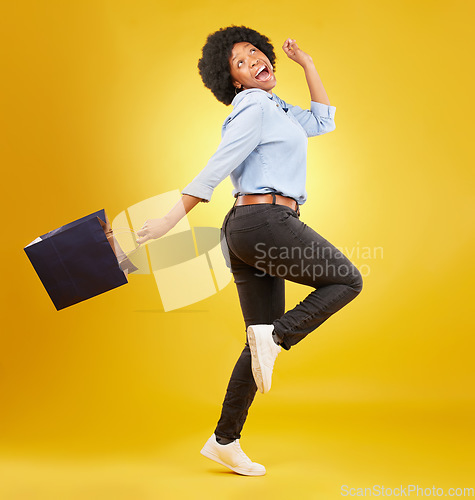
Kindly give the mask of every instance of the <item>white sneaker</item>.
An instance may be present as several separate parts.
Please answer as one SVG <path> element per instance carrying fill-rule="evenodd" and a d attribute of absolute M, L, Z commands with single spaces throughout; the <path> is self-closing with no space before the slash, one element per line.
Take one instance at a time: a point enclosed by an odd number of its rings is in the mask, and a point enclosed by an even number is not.
<path fill-rule="evenodd" d="M 241 475 L 256 476 L 264 475 L 266 471 L 265 467 L 260 464 L 252 462 L 250 459 L 242 450 L 239 443 L 239 438 L 230 443 L 225 445 L 219 444 L 216 440 L 216 436 L 214 433 L 205 444 L 201 451 L 201 454 L 210 459 L 215 461 Z"/>
<path fill-rule="evenodd" d="M 274 329 L 274 325 L 265 324 L 260 325 L 250 325 L 247 330 L 248 336 L 248 340 L 251 352 L 252 366 L 253 375 L 257 386 L 261 393 L 266 393 L 271 389 L 272 373 L 276 357 L 280 352 L 282 348 L 274 342 L 272 335 Z"/>

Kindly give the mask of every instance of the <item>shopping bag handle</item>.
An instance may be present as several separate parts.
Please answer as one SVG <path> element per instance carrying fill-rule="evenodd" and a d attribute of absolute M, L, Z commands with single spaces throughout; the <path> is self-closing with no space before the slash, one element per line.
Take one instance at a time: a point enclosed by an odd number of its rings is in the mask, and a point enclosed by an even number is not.
<path fill-rule="evenodd" d="M 113 229 L 107 217 L 105 221 L 102 221 L 98 216 L 98 218 L 107 240 L 113 251 L 117 259 L 119 266 L 124 273 L 133 272 L 138 269 L 132 262 L 129 258 L 131 254 L 138 250 L 139 246 L 138 246 L 133 250 L 127 253 L 122 250 L 116 238 L 115 238 Z M 119 228 L 129 232 L 136 232 L 128 228 Z"/>
<path fill-rule="evenodd" d="M 138 236 L 136 231 L 127 227 L 118 227 L 116 228 L 111 228 L 106 231 L 105 232 L 107 238 L 112 237 L 119 234 L 132 233 Z M 141 243 L 137 243 L 136 239 L 134 239 L 135 244 L 137 244 L 136 248 L 128 252 L 124 252 L 121 248 L 121 251 L 124 256 L 120 260 L 118 256 L 119 263 L 123 262 L 127 258 L 134 253 L 141 247 Z"/>

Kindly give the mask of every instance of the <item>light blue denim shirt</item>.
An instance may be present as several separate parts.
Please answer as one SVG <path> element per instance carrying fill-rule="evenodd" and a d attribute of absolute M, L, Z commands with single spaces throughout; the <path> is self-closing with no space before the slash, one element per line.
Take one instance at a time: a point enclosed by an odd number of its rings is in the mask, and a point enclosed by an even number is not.
<path fill-rule="evenodd" d="M 312 101 L 310 110 L 304 110 L 298 106 L 288 104 L 277 96 L 260 89 L 248 89 L 238 93 L 232 102 L 233 110 L 225 120 L 222 129 L 222 139 L 216 151 L 202 170 L 181 192 L 210 201 L 214 188 L 229 175 L 234 187 L 232 194 L 267 193 L 274 192 L 293 198 L 301 205 L 307 200 L 307 193 L 305 188 L 308 138 L 335 130 L 334 116 L 336 107 Z"/>

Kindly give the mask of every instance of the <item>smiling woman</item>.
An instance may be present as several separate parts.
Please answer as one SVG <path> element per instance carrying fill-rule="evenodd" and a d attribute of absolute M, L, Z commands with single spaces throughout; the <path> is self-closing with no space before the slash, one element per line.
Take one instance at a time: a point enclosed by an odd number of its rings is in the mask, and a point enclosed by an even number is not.
<path fill-rule="evenodd" d="M 247 27 L 230 26 L 209 35 L 198 65 L 203 82 L 221 102 L 234 107 L 222 126 L 222 139 L 219 147 L 202 170 L 182 191 L 183 198 L 164 218 L 148 220 L 138 233 L 141 243 L 161 236 L 171 229 L 184 215 L 201 201 L 209 202 L 216 186 L 229 175 L 234 186 L 233 195 L 236 200 L 224 219 L 221 231 L 222 249 L 237 288 L 246 329 L 246 342 L 231 375 L 216 430 L 201 449 L 203 455 L 242 475 L 263 475 L 266 471 L 263 465 L 252 462 L 242 450 L 239 443 L 241 432 L 257 390 L 264 394 L 270 390 L 274 363 L 282 349 L 289 350 L 359 294 L 362 288 L 362 274 L 338 249 L 300 220 L 300 208 L 308 198 L 305 187 L 308 138 L 324 134 L 335 129 L 334 119 L 335 107 L 331 105 L 311 57 L 299 48 L 295 40 L 287 37 L 282 47 L 285 54 L 303 68 L 311 96 L 310 109 L 303 109 L 285 102 L 272 92 L 276 85 L 274 48 L 267 37 Z M 285 312 L 285 279 L 315 288 L 306 298 L 292 309 Z M 282 250 L 276 255 L 275 248 Z"/>
<path fill-rule="evenodd" d="M 242 90 L 250 88 L 261 88 L 262 90 L 269 91 L 276 85 L 276 81 L 272 65 L 266 55 L 261 51 L 248 42 L 240 42 L 235 44 L 232 50 L 232 55 L 229 59 L 231 76 L 233 80 L 233 84 L 237 89 Z"/>
<path fill-rule="evenodd" d="M 276 58 L 273 46 L 268 38 L 254 30 L 244 27 L 232 26 L 218 31 L 209 35 L 202 52 L 202 56 L 198 63 L 198 68 L 204 85 L 211 90 L 217 99 L 227 105 L 231 104 L 238 88 L 242 90 L 238 75 L 232 73 L 246 67 L 246 63 L 253 57 L 267 63 L 267 68 L 274 76 Z M 253 83 L 258 83 L 254 78 Z M 273 80 L 275 86 L 275 75 Z M 250 86 L 245 88 L 254 88 Z M 256 51 L 251 54 L 252 50 Z"/>

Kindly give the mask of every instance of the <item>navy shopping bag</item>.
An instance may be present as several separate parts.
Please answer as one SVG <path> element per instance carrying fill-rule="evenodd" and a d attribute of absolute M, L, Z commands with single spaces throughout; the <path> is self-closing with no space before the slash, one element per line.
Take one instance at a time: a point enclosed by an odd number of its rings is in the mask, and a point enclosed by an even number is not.
<path fill-rule="evenodd" d="M 38 238 L 24 248 L 29 259 L 55 306 L 57 310 L 62 309 L 128 283 L 127 273 L 138 270 L 122 251 L 114 237 L 104 209 L 102 209 L 43 235 Z"/>

